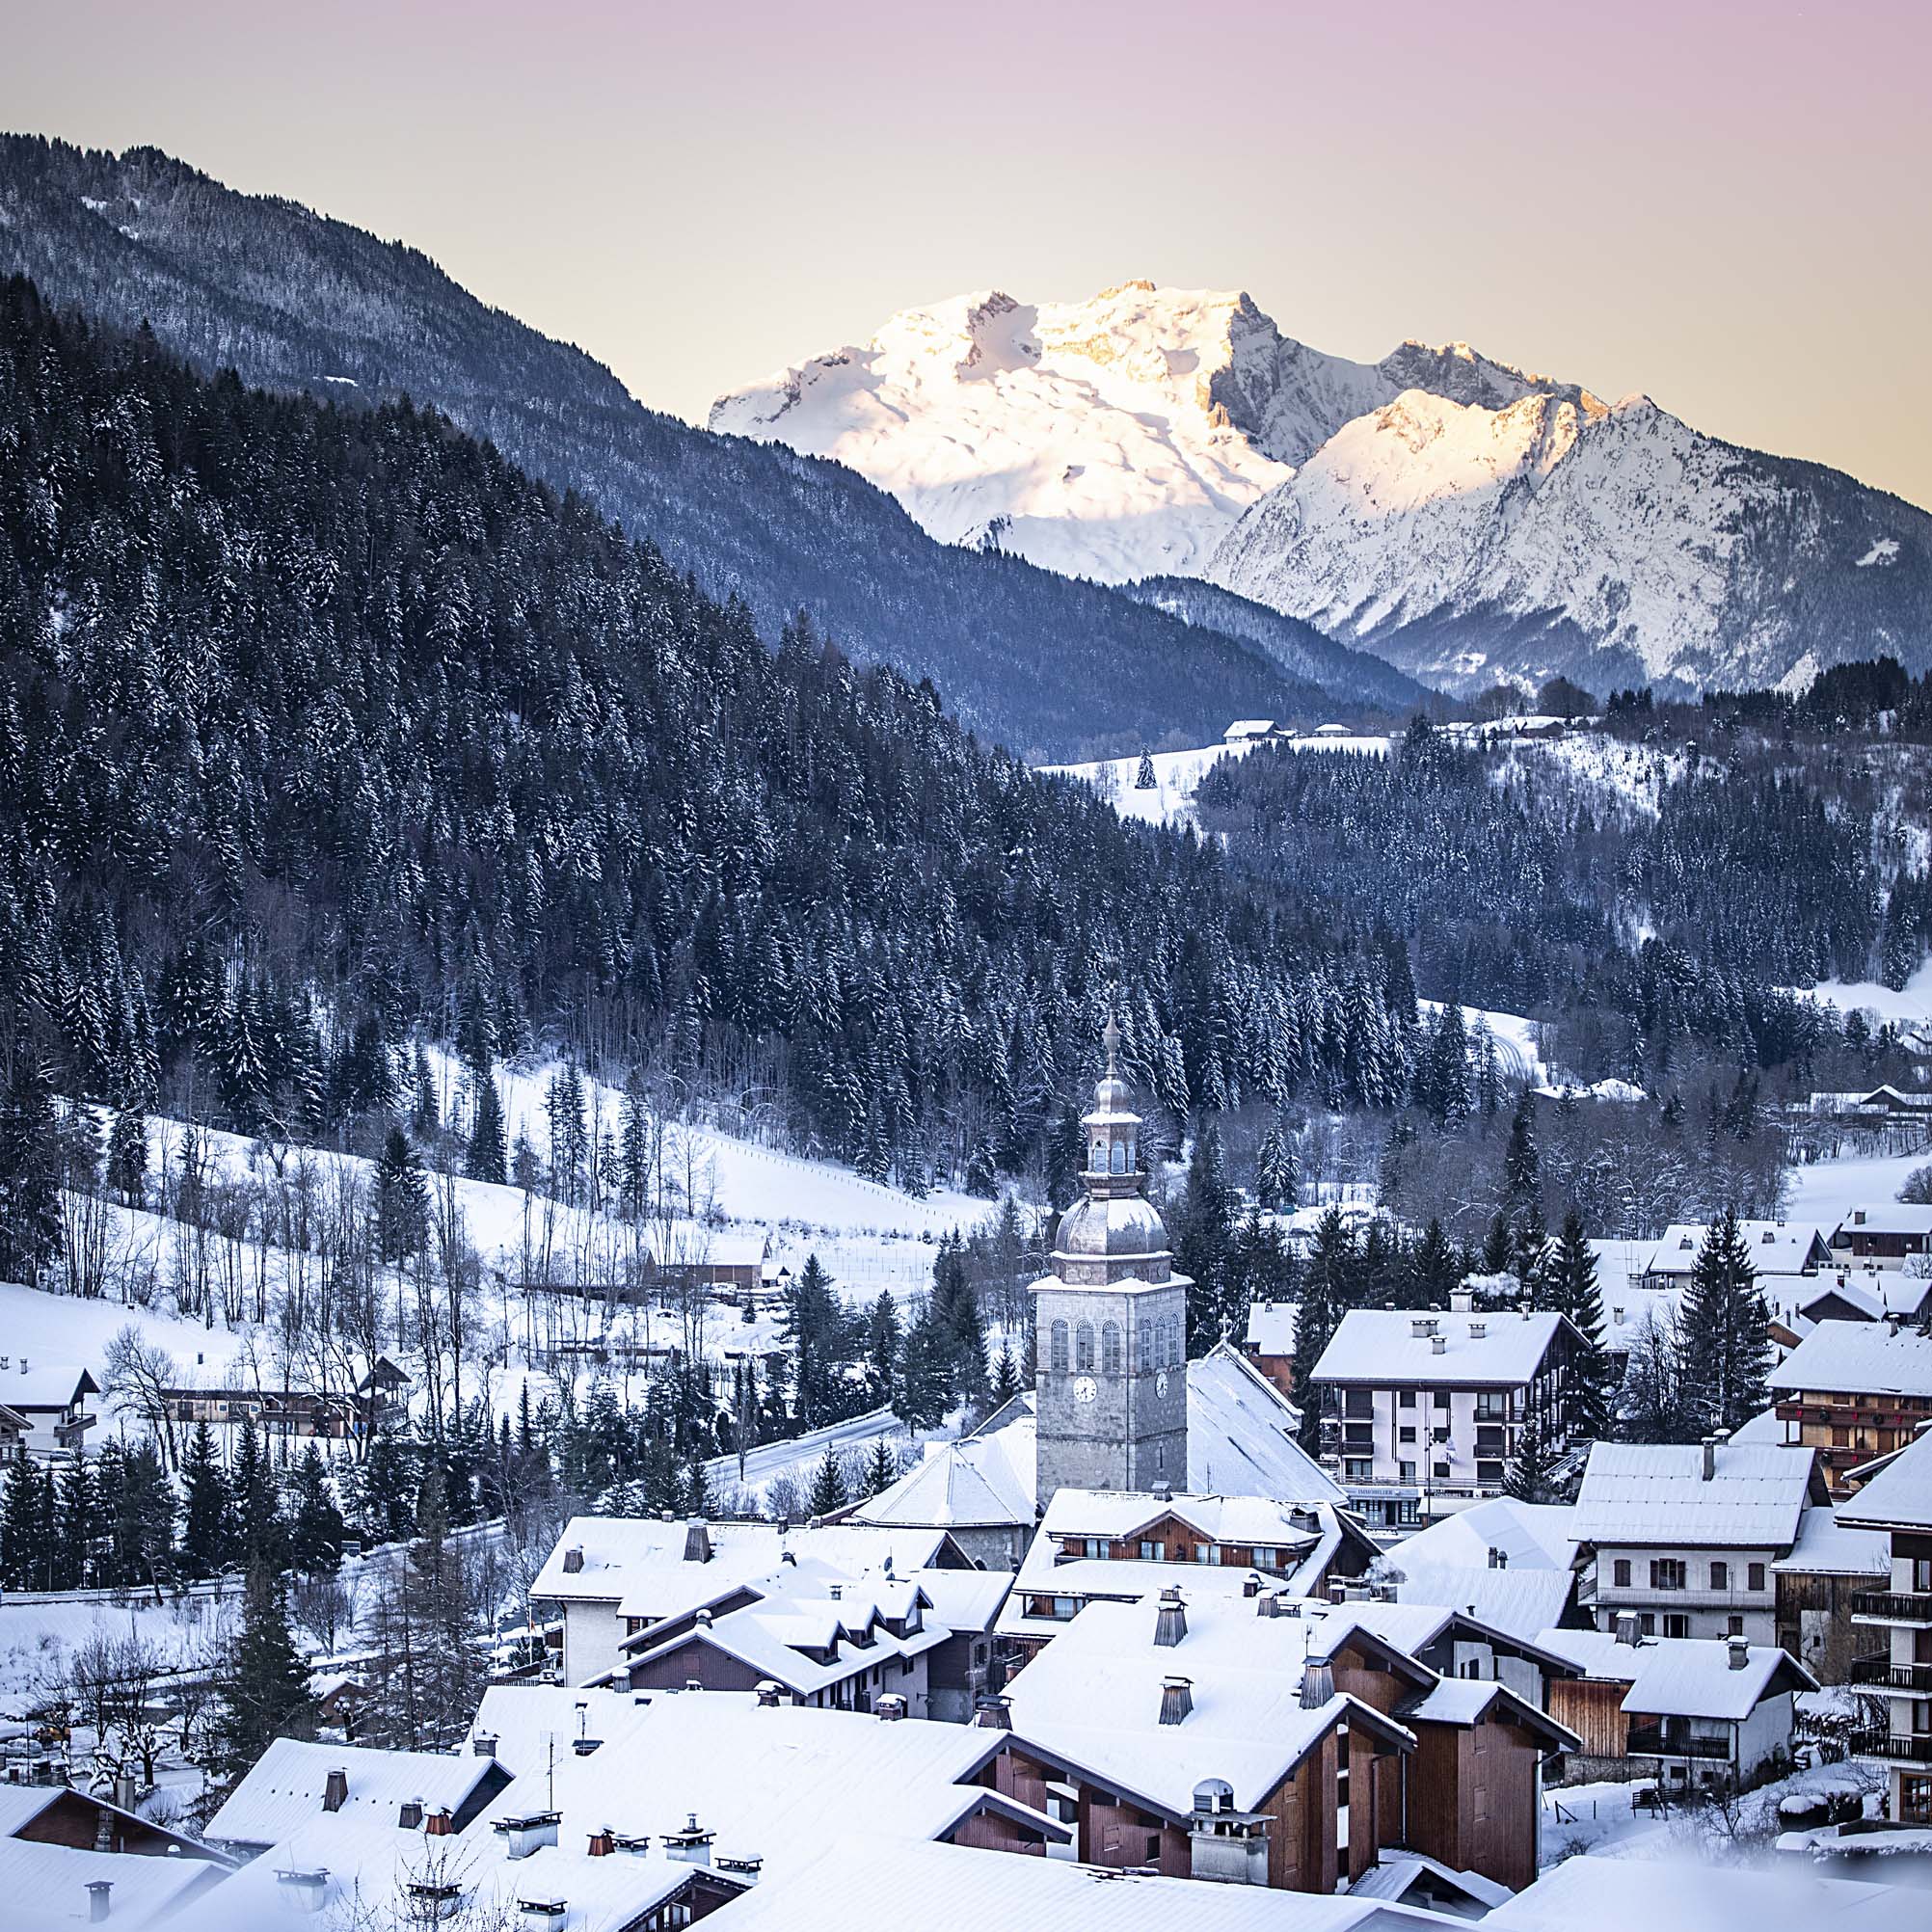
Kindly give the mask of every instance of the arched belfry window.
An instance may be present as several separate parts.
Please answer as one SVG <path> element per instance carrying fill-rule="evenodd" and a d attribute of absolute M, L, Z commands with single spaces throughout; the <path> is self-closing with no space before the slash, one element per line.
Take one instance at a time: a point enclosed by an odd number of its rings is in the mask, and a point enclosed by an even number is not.
<path fill-rule="evenodd" d="M 1078 1324 L 1075 1332 L 1075 1366 L 1077 1371 L 1090 1373 L 1095 1367 L 1094 1333 L 1091 1324 L 1084 1322 Z"/>
<path fill-rule="evenodd" d="M 1102 1140 L 1096 1138 L 1092 1147 L 1090 1163 L 1091 1171 L 1105 1172 L 1107 1168 L 1108 1152 L 1106 1142 Z"/>
<path fill-rule="evenodd" d="M 1049 1350 L 1049 1371 L 1056 1374 L 1065 1374 L 1068 1368 L 1068 1324 L 1063 1320 L 1056 1320 L 1051 1324 Z"/>
<path fill-rule="evenodd" d="M 1153 1323 L 1147 1318 L 1143 1317 L 1139 1320 L 1136 1365 L 1136 1372 L 1143 1372 L 1156 1365 L 1153 1350 Z"/>
<path fill-rule="evenodd" d="M 1119 1324 L 1110 1321 L 1102 1326 L 1102 1373 L 1109 1378 L 1121 1376 L 1122 1372 L 1122 1331 Z"/>

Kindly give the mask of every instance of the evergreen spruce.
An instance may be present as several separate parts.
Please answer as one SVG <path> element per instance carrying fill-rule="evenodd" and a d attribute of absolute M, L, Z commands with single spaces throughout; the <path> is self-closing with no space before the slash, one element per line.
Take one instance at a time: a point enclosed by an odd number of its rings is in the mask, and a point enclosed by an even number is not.
<path fill-rule="evenodd" d="M 1261 1206 L 1272 1211 L 1291 1211 L 1298 1205 L 1301 1180 L 1299 1160 L 1293 1135 L 1284 1121 L 1276 1120 L 1264 1135 L 1256 1154 L 1256 1194 Z"/>
<path fill-rule="evenodd" d="M 316 1714 L 309 1689 L 309 1671 L 295 1646 L 288 1623 L 284 1588 L 279 1574 L 261 1564 L 248 1571 L 240 1628 L 231 1645 L 217 1684 L 220 1706 L 215 1732 L 218 1765 L 230 1780 L 250 1769 L 277 1737 L 312 1737 Z"/>
<path fill-rule="evenodd" d="M 391 1123 L 374 1172 L 375 1207 L 379 1250 L 386 1261 L 401 1261 L 420 1252 L 427 1244 L 429 1229 L 429 1202 L 426 1181 L 418 1158 L 400 1126 Z"/>
<path fill-rule="evenodd" d="M 835 1418 L 839 1369 L 843 1366 L 845 1318 L 844 1309 L 834 1293 L 830 1277 L 813 1251 L 785 1292 L 781 1337 L 792 1350 L 794 1409 L 801 1427 L 807 1431 Z"/>
<path fill-rule="evenodd" d="M 1732 1432 L 1761 1412 L 1767 1402 L 1766 1379 L 1770 1365 L 1769 1312 L 1733 1208 L 1727 1208 L 1721 1220 L 1707 1230 L 1696 1259 L 1679 1316 L 1680 1372 L 1688 1421 L 1701 1433 Z"/>
<path fill-rule="evenodd" d="M 882 1290 L 872 1304 L 868 1318 L 866 1350 L 869 1395 L 874 1407 L 894 1402 L 901 1344 L 901 1329 L 896 1302 L 890 1290 Z"/>
<path fill-rule="evenodd" d="M 111 1193 L 125 1206 L 138 1207 L 144 1205 L 148 1158 L 148 1132 L 146 1115 L 138 1104 L 130 1104 L 118 1111 L 110 1131 L 106 1159 L 106 1183 Z"/>
<path fill-rule="evenodd" d="M 1567 1375 L 1567 1412 L 1573 1432 L 1593 1439 L 1608 1438 L 1614 1431 L 1617 1373 L 1604 1344 L 1604 1317 L 1595 1260 L 1588 1244 L 1581 1217 L 1573 1208 L 1567 1213 L 1555 1250 L 1542 1279 L 1541 1305 L 1565 1315 L 1583 1338 Z"/>
<path fill-rule="evenodd" d="M 232 1500 L 226 1475 L 217 1457 L 210 1426 L 201 1418 L 190 1436 L 181 1462 L 182 1513 L 180 1553 L 185 1573 L 195 1580 L 214 1576 L 226 1567 L 234 1542 Z"/>
<path fill-rule="evenodd" d="M 1559 1445 L 1552 1440 L 1548 1415 L 1543 1403 L 1531 1401 L 1518 1427 L 1516 1452 L 1505 1468 L 1504 1485 L 1506 1493 L 1527 1504 L 1550 1504 L 1562 1500 L 1555 1465 Z"/>
<path fill-rule="evenodd" d="M 890 1440 L 879 1436 L 866 1463 L 864 1487 L 866 1496 L 875 1496 L 892 1487 L 899 1479 L 898 1458 Z"/>
<path fill-rule="evenodd" d="M 807 1500 L 808 1515 L 817 1517 L 827 1516 L 845 1507 L 849 1499 L 845 1482 L 834 1447 L 828 1444 L 821 1460 L 817 1466 Z"/>
<path fill-rule="evenodd" d="M 33 1283 L 59 1258 L 65 1224 L 60 1197 L 61 1151 L 52 1090 L 39 1055 L 23 1038 L 14 1043 L 7 1065 L 0 1066 L 0 1279 Z"/>
<path fill-rule="evenodd" d="M 472 1070 L 472 1083 L 475 1096 L 472 1124 L 466 1156 L 465 1171 L 470 1179 L 500 1185 L 507 1179 L 503 1113 L 494 1075 L 487 1068 Z"/>
<path fill-rule="evenodd" d="M 1003 1340 L 993 1366 L 989 1393 L 989 1408 L 996 1411 L 1019 1394 L 1023 1386 L 1019 1369 L 1010 1345 Z"/>
<path fill-rule="evenodd" d="M 1301 1411 L 1300 1438 L 1303 1447 L 1315 1454 L 1321 1449 L 1322 1397 L 1313 1381 L 1316 1366 L 1352 1303 L 1357 1256 L 1354 1241 L 1337 1209 L 1329 1208 L 1319 1222 L 1297 1318 L 1293 1381 L 1295 1399 Z"/>
<path fill-rule="evenodd" d="M 1137 770 L 1136 790 L 1151 790 L 1156 788 L 1157 782 L 1156 774 L 1151 754 L 1144 749 L 1140 755 Z"/>
<path fill-rule="evenodd" d="M 347 1526 L 332 1492 L 327 1472 L 318 1444 L 311 1437 L 289 1484 L 290 1510 L 287 1541 L 290 1565 L 301 1573 L 309 1575 L 332 1574 L 338 1569 Z"/>

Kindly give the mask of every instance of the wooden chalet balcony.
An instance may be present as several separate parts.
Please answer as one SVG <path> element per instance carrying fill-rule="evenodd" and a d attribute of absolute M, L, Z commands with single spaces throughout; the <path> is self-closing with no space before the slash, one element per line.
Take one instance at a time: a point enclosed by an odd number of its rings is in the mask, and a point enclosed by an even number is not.
<path fill-rule="evenodd" d="M 1899 1733 L 1875 1729 L 1852 1733 L 1849 1746 L 1855 1755 L 1893 1761 L 1932 1764 L 1932 1733 Z"/>
<path fill-rule="evenodd" d="M 1630 1756 L 1650 1756 L 1729 1760 L 1731 1756 L 1731 1739 L 1670 1731 L 1661 1727 L 1642 1727 L 1632 1726 L 1627 1735 L 1626 1754 Z"/>
<path fill-rule="evenodd" d="M 1932 1663 L 1893 1664 L 1887 1656 L 1854 1658 L 1850 1671 L 1850 1681 L 1904 1691 L 1932 1693 Z"/>
<path fill-rule="evenodd" d="M 1854 1619 L 1867 1619 L 1881 1622 L 1932 1625 L 1932 1592 L 1852 1592 L 1851 1610 Z"/>

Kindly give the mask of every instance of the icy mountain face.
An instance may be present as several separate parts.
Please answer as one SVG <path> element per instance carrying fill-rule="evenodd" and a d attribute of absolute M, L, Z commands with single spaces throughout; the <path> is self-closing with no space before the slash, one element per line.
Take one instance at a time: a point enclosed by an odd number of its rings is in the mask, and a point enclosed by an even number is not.
<path fill-rule="evenodd" d="M 1932 659 L 1932 519 L 1823 468 L 1745 451 L 1700 434 L 1640 397 L 1612 408 L 1582 389 L 1495 362 L 1467 346 L 1405 343 L 1372 365 L 1329 356 L 1285 336 L 1245 293 L 1172 291 L 1134 282 L 1080 304 L 1025 306 L 1003 294 L 979 294 L 896 315 L 872 339 L 719 400 L 711 427 L 837 459 L 886 489 L 942 541 L 1005 549 L 1059 571 L 1112 581 L 1197 577 L 1453 688 L 1567 672 L 1593 688 L 1661 679 L 1689 685 L 1804 683 L 1824 664 L 1891 651 L 1918 669 Z"/>
<path fill-rule="evenodd" d="M 1347 422 L 1417 385 L 1497 406 L 1551 386 L 1455 346 L 1436 350 L 1409 342 L 1376 365 L 1354 363 L 1287 339 L 1245 293 L 1165 290 L 1135 281 L 1078 304 L 1026 305 L 992 291 L 894 315 L 866 345 L 843 349 L 718 400 L 710 427 L 839 460 L 892 493 L 923 526 L 945 542 L 993 545 L 1063 572 L 1115 582 L 1158 575 L 1196 575 L 1241 515 Z"/>
<path fill-rule="evenodd" d="M 1922 657 L 1932 523 L 1922 512 L 1827 470 L 1748 452 L 1702 435 L 1641 396 L 1609 407 L 1585 394 L 1529 394 L 1499 408 L 1415 389 L 1347 424 L 1243 519 L 1210 562 L 1209 580 L 1377 651 L 1433 682 L 1454 686 L 1564 672 L 1597 689 L 1623 681 L 1675 681 L 1689 686 L 1778 684 L 1812 652 L 1813 663 L 1887 651 Z M 1865 558 L 1885 556 L 1889 581 Z"/>

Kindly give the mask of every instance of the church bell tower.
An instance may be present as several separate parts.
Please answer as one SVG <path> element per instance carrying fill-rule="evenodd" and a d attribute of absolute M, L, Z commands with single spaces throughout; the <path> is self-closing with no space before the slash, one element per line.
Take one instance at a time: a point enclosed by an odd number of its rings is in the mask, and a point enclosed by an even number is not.
<path fill-rule="evenodd" d="M 1035 1388 L 1038 1506 L 1042 1512 L 1059 1487 L 1146 1492 L 1163 1483 L 1177 1492 L 1187 1489 L 1186 1277 L 1173 1273 L 1166 1227 L 1147 1194 L 1140 1149 L 1140 1116 L 1131 1110 L 1129 1089 L 1117 1072 L 1119 1031 L 1111 1010 L 1104 1034 L 1107 1060 L 1085 1127 L 1084 1194 L 1061 1219 L 1052 1260 L 1054 1272 L 1035 1282 L 1037 1347 Z"/>

